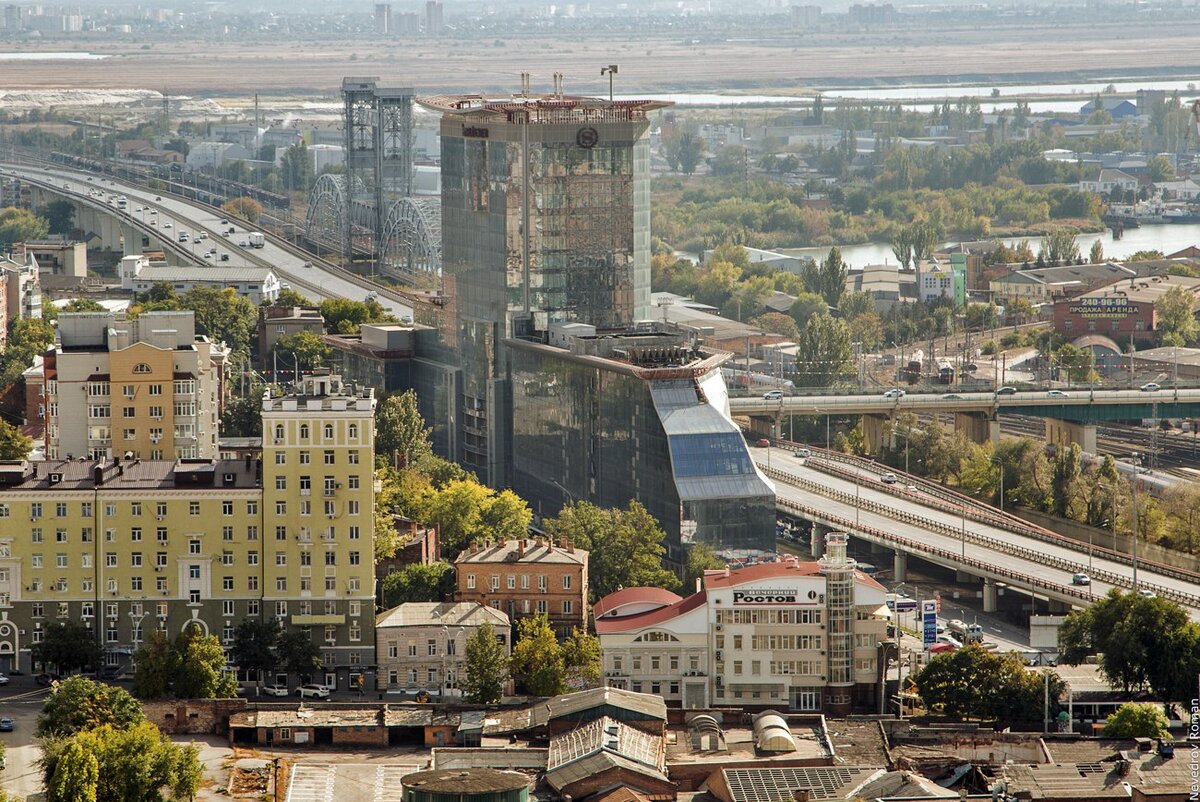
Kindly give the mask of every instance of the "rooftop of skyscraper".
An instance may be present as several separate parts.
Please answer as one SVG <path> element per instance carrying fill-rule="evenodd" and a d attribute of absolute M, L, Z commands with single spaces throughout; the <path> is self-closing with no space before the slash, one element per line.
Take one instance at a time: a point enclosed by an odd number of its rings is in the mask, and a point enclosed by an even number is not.
<path fill-rule="evenodd" d="M 509 96 L 493 97 L 477 95 L 431 96 L 416 99 L 419 104 L 432 111 L 469 117 L 480 121 L 515 122 L 546 123 L 586 123 L 623 122 L 646 119 L 646 113 L 674 105 L 669 101 L 646 99 L 628 99 L 611 101 L 601 98 L 560 94 L 536 95 L 525 93 L 515 93 Z"/>

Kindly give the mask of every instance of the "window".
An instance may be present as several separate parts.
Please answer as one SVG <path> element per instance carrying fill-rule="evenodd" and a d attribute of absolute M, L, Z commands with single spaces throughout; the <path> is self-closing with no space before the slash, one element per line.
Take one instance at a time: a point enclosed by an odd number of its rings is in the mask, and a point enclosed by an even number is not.
<path fill-rule="evenodd" d="M 142 567 L 142 552 L 133 552 L 131 555 L 131 567 L 138 568 Z"/>
<path fill-rule="evenodd" d="M 356 451 L 350 451 L 347 455 L 348 464 L 353 465 L 359 465 L 359 453 Z"/>
<path fill-rule="evenodd" d="M 190 539 L 188 543 L 189 548 L 187 552 L 191 555 L 201 555 L 201 545 L 199 539 Z"/>
<path fill-rule="evenodd" d="M 286 567 L 287 563 L 287 557 L 286 552 L 280 551 L 275 552 L 275 565 L 279 567 Z"/>
<path fill-rule="evenodd" d="M 200 579 L 200 566 L 197 564 L 189 564 L 188 568 L 189 574 L 189 579 Z"/>
<path fill-rule="evenodd" d="M 222 501 L 222 515 L 227 516 L 233 516 L 233 501 Z"/>
<path fill-rule="evenodd" d="M 564 590 L 571 590 L 571 580 L 573 578 L 569 575 L 564 575 L 562 578 L 562 585 Z"/>
<path fill-rule="evenodd" d="M 325 566 L 332 566 L 336 565 L 336 552 L 330 551 L 325 552 Z"/>
<path fill-rule="evenodd" d="M 165 568 L 167 564 L 167 552 L 156 552 L 156 567 Z"/>
<path fill-rule="evenodd" d="M 64 502 L 57 502 L 56 505 L 56 511 L 55 515 L 60 518 L 67 517 L 68 513 L 67 508 L 67 504 Z"/>
<path fill-rule="evenodd" d="M 353 423 L 348 425 L 347 433 L 349 438 L 356 438 L 359 436 L 358 431 L 358 425 Z"/>
<path fill-rule="evenodd" d="M 543 599 L 538 599 L 537 610 L 539 614 L 544 614 L 548 612 L 548 606 L 547 601 Z"/>
<path fill-rule="evenodd" d="M 356 500 L 352 500 L 347 503 L 347 515 L 358 515 L 360 512 L 360 502 Z"/>
<path fill-rule="evenodd" d="M 310 452 L 306 451 L 299 451 L 299 463 L 302 465 L 306 465 L 310 464 Z"/>
<path fill-rule="evenodd" d="M 360 529 L 358 525 L 353 525 L 349 527 L 348 536 L 350 540 L 358 540 L 360 537 Z"/>
<path fill-rule="evenodd" d="M 164 502 L 157 502 L 155 515 L 160 518 L 167 516 L 167 504 Z M 134 514 L 141 514 L 139 512 Z"/>
<path fill-rule="evenodd" d="M 226 576 L 228 577 L 223 577 L 222 584 L 222 588 L 224 591 L 231 592 L 234 590 L 234 581 L 233 577 Z"/>
<path fill-rule="evenodd" d="M 122 407 L 122 417 L 127 418 L 132 418 L 136 417 L 136 407 Z"/>
<path fill-rule="evenodd" d="M 286 577 L 277 577 L 275 583 L 276 591 L 285 592 L 287 589 L 287 581 Z"/>
<path fill-rule="evenodd" d="M 349 565 L 356 566 L 360 564 L 360 552 L 356 551 L 349 552 Z"/>
<path fill-rule="evenodd" d="M 142 542 L 142 529 L 139 527 L 134 527 L 130 529 L 131 542 Z"/>
<path fill-rule="evenodd" d="M 162 389 L 163 389 L 161 384 L 150 384 L 148 391 L 150 396 L 162 396 Z"/>
<path fill-rule="evenodd" d="M 275 489 L 278 491 L 282 491 L 286 490 L 286 483 L 287 485 L 286 477 L 282 476 L 277 476 L 275 479 Z M 301 489 L 304 489 L 302 479 Z"/>
<path fill-rule="evenodd" d="M 259 564 L 258 551 L 249 551 L 247 554 L 247 565 L 255 566 Z"/>
<path fill-rule="evenodd" d="M 562 603 L 562 613 L 565 615 L 570 615 L 573 611 L 572 607 L 573 607 L 571 600 L 564 600 Z"/>
<path fill-rule="evenodd" d="M 232 526 L 222 526 L 222 540 L 227 541 L 232 541 L 234 538 L 234 530 Z"/>
<path fill-rule="evenodd" d="M 516 588 L 516 579 L 515 575 L 507 575 L 507 588 L 511 590 Z"/>
<path fill-rule="evenodd" d="M 68 556 L 64 553 L 56 554 L 56 568 L 68 568 Z"/>
<path fill-rule="evenodd" d="M 287 505 L 285 501 L 277 501 L 275 505 L 276 509 L 276 515 L 282 516 L 287 514 Z"/>
<path fill-rule="evenodd" d="M 332 424 L 325 424 L 324 429 L 324 439 L 328 440 L 332 440 L 334 437 L 334 428 Z"/>
<path fill-rule="evenodd" d="M 117 567 L 117 554 L 115 553 L 109 552 L 105 554 L 105 563 L 106 567 Z"/>
<path fill-rule="evenodd" d="M 475 575 L 471 574 L 466 576 L 466 585 L 467 589 L 476 589 L 476 579 Z"/>
<path fill-rule="evenodd" d="M 335 465 L 335 452 L 331 450 L 324 450 L 323 455 L 323 464 L 328 465 Z"/>
<path fill-rule="evenodd" d="M 274 431 L 274 438 L 278 441 L 282 441 L 285 435 L 284 428 L 283 424 L 276 424 Z"/>
<path fill-rule="evenodd" d="M 149 413 L 152 419 L 161 419 L 164 417 L 163 412 L 163 406 L 149 406 Z"/>
<path fill-rule="evenodd" d="M 310 435 L 310 428 L 308 424 L 301 424 L 299 428 L 299 437 L 305 440 L 309 439 Z"/>
<path fill-rule="evenodd" d="M 356 490 L 360 488 L 360 477 L 356 475 L 348 477 L 348 489 Z"/>

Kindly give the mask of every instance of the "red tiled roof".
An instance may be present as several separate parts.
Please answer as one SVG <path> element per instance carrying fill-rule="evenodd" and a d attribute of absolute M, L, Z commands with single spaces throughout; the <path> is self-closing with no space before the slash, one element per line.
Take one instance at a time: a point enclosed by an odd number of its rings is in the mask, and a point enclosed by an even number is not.
<path fill-rule="evenodd" d="M 820 574 L 820 566 L 818 562 L 785 561 L 785 562 L 762 563 L 737 569 L 722 569 L 705 571 L 704 584 L 706 588 L 720 588 L 731 587 L 759 580 L 800 575 L 805 576 Z"/>
<path fill-rule="evenodd" d="M 630 604 L 657 604 L 661 606 L 667 606 L 682 601 L 682 597 L 674 593 L 661 588 L 653 587 L 632 587 L 622 589 L 609 594 L 596 602 L 593 606 L 594 617 L 598 619 L 605 614 L 622 606 Z"/>
<path fill-rule="evenodd" d="M 604 619 L 598 617 L 595 622 L 597 634 L 613 633 L 643 628 L 667 621 L 692 611 L 706 603 L 707 593 L 703 590 L 673 604 L 635 615 Z"/>

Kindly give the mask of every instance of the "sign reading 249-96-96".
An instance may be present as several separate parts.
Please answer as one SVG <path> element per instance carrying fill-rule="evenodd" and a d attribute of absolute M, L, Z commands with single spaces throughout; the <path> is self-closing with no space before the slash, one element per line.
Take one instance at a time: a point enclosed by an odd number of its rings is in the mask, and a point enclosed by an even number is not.
<path fill-rule="evenodd" d="M 1082 298 L 1070 306 L 1070 312 L 1088 318 L 1120 318 L 1137 314 L 1139 310 L 1136 304 L 1131 303 L 1127 298 L 1116 296 L 1108 296 L 1104 297 Z"/>

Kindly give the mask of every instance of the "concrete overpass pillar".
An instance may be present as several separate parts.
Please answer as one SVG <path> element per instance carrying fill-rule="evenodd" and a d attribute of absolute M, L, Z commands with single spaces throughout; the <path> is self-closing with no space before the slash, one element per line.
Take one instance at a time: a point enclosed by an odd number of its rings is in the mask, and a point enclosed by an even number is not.
<path fill-rule="evenodd" d="M 1065 447 L 1076 442 L 1082 450 L 1093 454 L 1097 454 L 1097 432 L 1095 424 L 1084 424 L 1047 417 L 1045 421 L 1046 441 L 1058 447 Z"/>
<path fill-rule="evenodd" d="M 989 419 L 987 423 L 988 429 L 988 437 L 992 444 L 995 445 L 999 444 L 1002 436 L 1000 421 L 995 417 Z"/>
<path fill-rule="evenodd" d="M 907 581 L 908 554 L 901 551 L 895 551 L 893 559 L 893 580 L 899 583 Z"/>
<path fill-rule="evenodd" d="M 998 604 L 998 588 L 995 582 L 991 580 L 985 579 L 983 586 L 983 609 L 985 613 L 992 613 L 996 612 Z"/>
<path fill-rule="evenodd" d="M 814 559 L 819 559 L 824 555 L 825 545 L 825 538 L 828 533 L 832 531 L 829 527 L 813 522 L 811 529 L 810 542 L 810 551 Z"/>
<path fill-rule="evenodd" d="M 954 416 L 955 432 L 961 432 L 972 442 L 979 444 L 986 443 L 992 435 L 988 413 L 968 412 L 956 412 Z"/>
<path fill-rule="evenodd" d="M 127 224 L 122 226 L 123 248 L 123 253 L 125 256 L 134 255 L 142 254 L 142 235 L 134 226 Z"/>
<path fill-rule="evenodd" d="M 862 415 L 863 442 L 864 448 L 868 454 L 880 454 L 885 447 L 889 445 L 888 438 L 894 428 L 887 425 L 889 421 L 889 417 L 885 415 Z"/>

